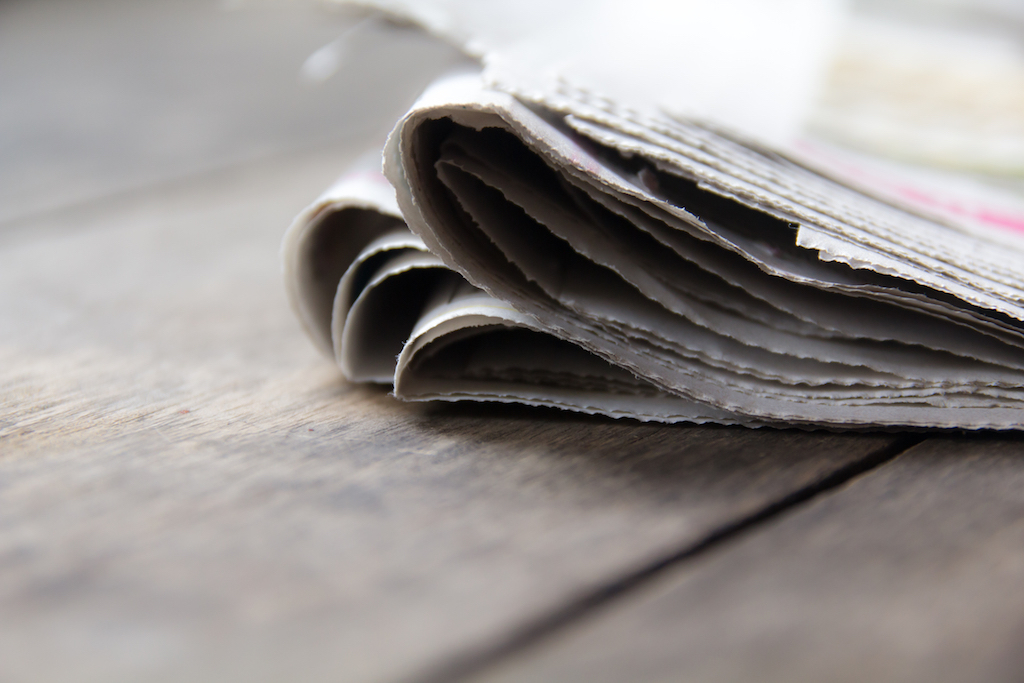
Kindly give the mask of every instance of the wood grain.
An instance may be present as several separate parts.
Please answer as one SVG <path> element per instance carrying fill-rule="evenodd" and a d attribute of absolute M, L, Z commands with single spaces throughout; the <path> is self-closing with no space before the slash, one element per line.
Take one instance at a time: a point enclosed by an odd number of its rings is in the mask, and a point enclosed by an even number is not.
<path fill-rule="evenodd" d="M 961 439 L 935 437 L 833 494 L 686 566 L 620 604 L 479 677 L 488 681 L 775 681 L 791 683 L 806 681 L 1020 681 L 1024 670 L 1024 443 L 1017 437 Z"/>
<path fill-rule="evenodd" d="M 763 509 L 892 443 L 890 436 L 651 426 L 515 408 L 445 408 L 400 404 L 381 390 L 346 385 L 304 338 L 285 303 L 278 262 L 279 238 L 292 215 L 328 183 L 352 150 L 338 148 L 277 158 L 76 210 L 51 211 L 0 242 L 0 680 L 376 681 L 412 677 L 502 639 L 522 625 Z"/>

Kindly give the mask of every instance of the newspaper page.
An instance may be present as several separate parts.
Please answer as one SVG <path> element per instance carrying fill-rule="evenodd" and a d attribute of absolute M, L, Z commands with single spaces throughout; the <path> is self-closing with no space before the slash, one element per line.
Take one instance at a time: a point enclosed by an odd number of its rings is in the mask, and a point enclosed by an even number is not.
<path fill-rule="evenodd" d="M 976 193 L 964 203 L 940 194 L 930 182 L 826 146 L 782 147 L 757 130 L 748 135 L 706 119 L 627 107 L 604 95 L 562 80 L 533 91 L 497 86 L 485 71 L 448 75 L 429 89 L 390 135 L 383 163 L 394 194 L 367 168 L 342 181 L 296 220 L 285 241 L 285 272 L 293 302 L 307 328 L 351 380 L 394 383 L 396 396 L 411 399 L 515 401 L 646 420 L 845 427 L 1020 428 L 1024 390 L 1024 252 L 1020 240 L 963 208 L 973 201 L 994 208 L 980 217 L 1024 217 L 1014 198 Z"/>
<path fill-rule="evenodd" d="M 532 318 L 482 291 L 445 266 L 402 221 L 393 190 L 379 170 L 380 153 L 370 153 L 360 161 L 294 221 L 283 242 L 285 284 L 293 306 L 312 338 L 333 358 L 349 381 L 394 384 L 396 396 L 408 400 L 481 400 L 555 407 L 593 414 L 666 422 L 757 423 L 670 393 L 570 343 L 545 334 Z"/>

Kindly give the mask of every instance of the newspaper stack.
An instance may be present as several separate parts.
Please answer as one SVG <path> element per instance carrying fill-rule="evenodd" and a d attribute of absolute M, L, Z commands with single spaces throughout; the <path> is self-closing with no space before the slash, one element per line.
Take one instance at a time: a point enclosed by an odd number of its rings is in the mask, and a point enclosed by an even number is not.
<path fill-rule="evenodd" d="M 500 89 L 473 72 L 448 76 L 431 87 L 395 128 L 384 151 L 384 179 L 379 154 L 364 161 L 296 219 L 284 243 L 285 276 L 294 307 L 310 335 L 352 381 L 393 384 L 395 396 L 408 400 L 515 402 L 646 421 L 841 427 L 942 427 L 1010 429 L 1024 426 L 1024 248 L 1015 236 L 984 225 L 993 215 L 1012 229 L 1022 212 L 1012 200 L 979 191 L 951 204 L 947 194 L 909 190 L 866 161 L 824 148 L 805 149 L 800 161 L 736 133 L 691 118 L 633 110 L 565 82 L 537 96 Z"/>

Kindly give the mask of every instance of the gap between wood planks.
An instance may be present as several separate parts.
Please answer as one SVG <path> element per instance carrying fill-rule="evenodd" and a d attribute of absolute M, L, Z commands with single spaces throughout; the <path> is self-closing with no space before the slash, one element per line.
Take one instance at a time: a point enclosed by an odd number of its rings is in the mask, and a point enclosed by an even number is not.
<path fill-rule="evenodd" d="M 881 466 L 926 440 L 926 435 L 908 435 L 850 464 L 750 515 L 722 526 L 697 543 L 686 546 L 592 591 L 588 592 L 513 630 L 504 638 L 486 647 L 467 652 L 409 679 L 406 683 L 462 683 L 470 680 L 488 669 L 525 651 L 617 600 L 622 599 L 666 572 L 693 558 L 734 540 L 787 511 L 804 504 L 843 485 L 856 477 Z"/>

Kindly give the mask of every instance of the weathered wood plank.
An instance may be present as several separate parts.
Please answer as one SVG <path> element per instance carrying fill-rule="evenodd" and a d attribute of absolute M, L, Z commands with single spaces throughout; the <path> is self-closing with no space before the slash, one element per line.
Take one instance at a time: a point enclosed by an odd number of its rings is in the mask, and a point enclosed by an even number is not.
<path fill-rule="evenodd" d="M 660 427 L 509 408 L 437 408 L 399 404 L 380 390 L 347 386 L 303 337 L 285 304 L 276 251 L 289 217 L 333 176 L 344 154 L 328 150 L 216 175 L 84 211 L 53 213 L 0 243 L 0 675 L 3 681 L 270 680 L 384 680 L 413 675 L 504 638 L 514 629 L 811 485 L 893 443 L 891 436 Z"/>
<path fill-rule="evenodd" d="M 1018 437 L 960 439 L 934 438 L 828 496 L 731 545 L 684 566 L 615 606 L 536 648 L 494 667 L 480 681 L 785 681 L 910 681 L 1020 681 L 1024 671 L 1024 443 Z"/>

